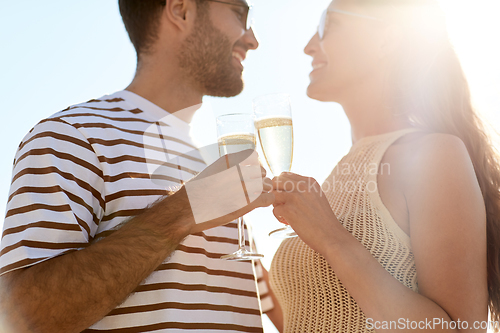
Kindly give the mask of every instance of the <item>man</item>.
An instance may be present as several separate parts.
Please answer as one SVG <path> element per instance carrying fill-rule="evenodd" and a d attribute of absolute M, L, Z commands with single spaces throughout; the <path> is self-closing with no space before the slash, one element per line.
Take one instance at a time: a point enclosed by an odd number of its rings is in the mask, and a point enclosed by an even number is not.
<path fill-rule="evenodd" d="M 257 207 L 270 205 L 275 197 L 265 191 L 270 179 L 261 180 L 264 191 L 254 202 L 232 213 L 201 223 L 194 218 L 185 186 L 165 197 L 166 189 L 151 180 L 146 152 L 168 150 L 174 154 L 194 147 L 188 135 L 188 124 L 203 95 L 234 96 L 243 90 L 241 63 L 247 52 L 258 47 L 253 31 L 244 27 L 249 7 L 241 0 L 216 1 L 212 0 L 120 0 L 120 9 L 125 25 L 138 54 L 137 75 L 126 90 L 71 107 L 40 122 L 24 139 L 15 158 L 12 184 L 2 238 L 0 257 L 0 328 L 7 332 L 134 332 L 225 331 L 262 332 L 255 279 L 251 263 L 222 261 L 219 256 L 234 251 L 237 234 L 234 223 L 227 223 Z M 202 170 L 205 165 L 199 157 L 179 158 L 179 165 L 164 164 L 164 180 L 173 184 Z M 220 159 L 196 177 L 203 178 L 223 171 L 228 166 Z M 213 184 L 204 190 L 211 194 L 234 190 L 231 184 Z M 230 157 L 232 167 L 243 158 L 240 153 Z M 144 136 L 154 137 L 158 142 L 145 144 Z M 147 131 L 152 126 L 159 129 L 156 134 Z"/>

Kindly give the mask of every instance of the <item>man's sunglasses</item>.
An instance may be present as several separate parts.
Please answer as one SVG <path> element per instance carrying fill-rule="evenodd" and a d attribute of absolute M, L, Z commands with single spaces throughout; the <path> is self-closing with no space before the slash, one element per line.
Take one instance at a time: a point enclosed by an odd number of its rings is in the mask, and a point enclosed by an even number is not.
<path fill-rule="evenodd" d="M 380 19 L 375 17 L 354 13 L 352 12 L 335 9 L 330 7 L 325 10 L 322 14 L 318 28 L 318 33 L 320 40 L 322 40 L 324 36 L 326 31 L 325 32 L 328 22 L 328 13 L 333 12 L 360 18 L 382 22 L 384 21 Z"/>
<path fill-rule="evenodd" d="M 207 1 L 216 2 L 220 3 L 234 6 L 243 7 L 246 11 L 241 15 L 240 19 L 246 30 L 248 30 L 252 27 L 253 23 L 253 13 L 252 6 L 247 3 L 246 1 L 242 0 L 240 0 L 236 2 L 230 2 L 215 0 L 205 0 Z M 166 5 L 166 0 L 161 0 L 161 5 Z"/>
<path fill-rule="evenodd" d="M 252 27 L 253 23 L 253 13 L 252 6 L 247 3 L 246 1 L 230 2 L 215 0 L 205 0 L 207 1 L 216 2 L 224 4 L 236 6 L 245 8 L 246 10 L 244 14 L 242 15 L 240 19 L 244 26 L 245 26 L 246 30 L 248 30 Z"/>

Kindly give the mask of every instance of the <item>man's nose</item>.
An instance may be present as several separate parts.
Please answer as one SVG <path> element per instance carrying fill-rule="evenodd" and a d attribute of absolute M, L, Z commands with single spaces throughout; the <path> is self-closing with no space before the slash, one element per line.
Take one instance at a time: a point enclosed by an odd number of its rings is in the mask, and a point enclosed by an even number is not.
<path fill-rule="evenodd" d="M 254 50 L 258 48 L 259 44 L 259 43 L 253 31 L 253 28 L 249 28 L 251 29 L 246 30 L 242 38 L 242 39 L 246 46 L 247 44 L 248 49 L 250 49 Z"/>

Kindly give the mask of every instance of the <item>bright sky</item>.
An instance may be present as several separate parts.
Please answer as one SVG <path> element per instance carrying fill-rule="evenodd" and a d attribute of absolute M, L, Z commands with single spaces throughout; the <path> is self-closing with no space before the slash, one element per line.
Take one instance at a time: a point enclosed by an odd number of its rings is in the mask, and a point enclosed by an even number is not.
<path fill-rule="evenodd" d="M 4 121 L 0 123 L 0 135 L 2 158 L 0 162 L 0 209 L 4 211 L 10 182 L 12 161 L 17 147 L 24 136 L 38 121 L 68 106 L 125 88 L 133 77 L 135 66 L 135 55 L 122 24 L 116 0 L 90 0 L 14 1 L 0 0 L 0 62 L 1 66 L 0 87 Z M 328 4 L 330 0 L 254 0 L 256 11 L 255 31 L 260 41 L 260 49 L 250 52 L 245 64 L 246 89 L 240 96 L 230 99 L 204 98 L 208 105 L 197 114 L 193 125 L 196 139 L 208 143 L 215 142 L 215 116 L 226 113 L 251 112 L 251 101 L 256 96 L 276 92 L 286 92 L 291 94 L 295 141 L 293 172 L 313 177 L 322 182 L 337 162 L 350 148 L 350 129 L 341 107 L 334 103 L 322 103 L 308 99 L 305 93 L 312 60 L 303 53 L 303 48 L 316 29 L 321 12 Z M 468 75 L 476 104 L 493 126 L 500 131 L 500 23 L 495 15 L 500 12 L 500 3 L 496 0 L 442 0 L 448 15 L 450 32 Z M 252 224 L 260 252 L 265 254 L 264 264 L 268 267 L 279 242 L 268 237 L 267 233 L 279 226 L 268 208 L 249 213 L 248 219 Z M 266 325 L 266 333 L 275 331 Z"/>

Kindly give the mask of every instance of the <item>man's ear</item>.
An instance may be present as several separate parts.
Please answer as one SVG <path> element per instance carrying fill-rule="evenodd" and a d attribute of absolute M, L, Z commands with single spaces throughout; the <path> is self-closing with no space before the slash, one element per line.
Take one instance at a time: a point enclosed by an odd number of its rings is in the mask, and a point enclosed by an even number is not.
<path fill-rule="evenodd" d="M 193 24 L 196 16 L 196 6 L 195 1 L 191 0 L 166 0 L 166 3 L 163 14 L 164 18 L 168 19 L 169 22 L 175 26 L 181 31 L 188 31 Z"/>

